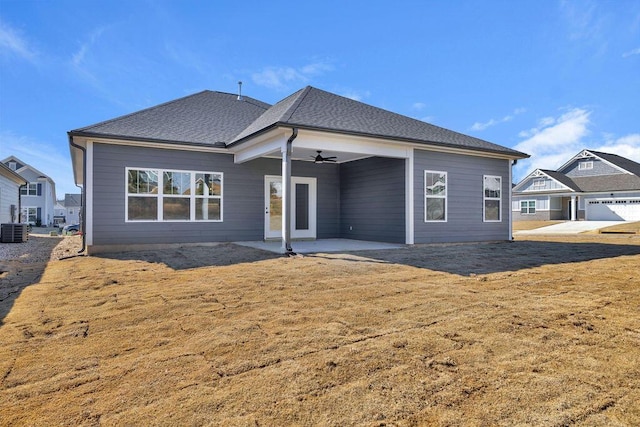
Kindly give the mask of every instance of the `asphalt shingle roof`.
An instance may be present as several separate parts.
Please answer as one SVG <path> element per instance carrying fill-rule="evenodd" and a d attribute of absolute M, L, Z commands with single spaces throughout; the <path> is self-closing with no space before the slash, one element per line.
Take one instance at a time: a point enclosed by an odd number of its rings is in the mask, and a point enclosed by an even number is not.
<path fill-rule="evenodd" d="M 591 150 L 586 150 L 615 165 L 632 173 L 640 177 L 640 164 L 636 162 L 626 158 L 613 154 L 607 153 Z"/>
<path fill-rule="evenodd" d="M 229 145 L 240 144 L 255 135 L 277 126 L 282 126 L 395 140 L 421 144 L 452 147 L 503 154 L 517 158 L 524 158 L 529 156 L 509 148 L 456 132 L 312 87 L 307 86 L 272 106 L 245 96 L 240 102 L 234 94 L 205 91 L 141 111 L 69 132 L 73 136 L 98 136 L 137 140 L 148 140 L 170 143 L 206 144 L 211 145 L 223 143 Z"/>
<path fill-rule="evenodd" d="M 170 143 L 184 143 L 213 145 L 220 142 L 227 143 L 267 110 L 271 105 L 245 96 L 242 101 L 238 101 L 237 95 L 210 91 L 204 91 L 127 115 L 69 132 L 73 135 L 83 135 L 159 141 Z"/>
<path fill-rule="evenodd" d="M 560 172 L 549 170 L 539 169 L 543 172 L 554 179 L 575 191 L 581 191 L 580 187 L 570 178 L 564 174 Z"/>
<path fill-rule="evenodd" d="M 427 123 L 312 87 L 308 86 L 279 102 L 234 139 L 234 143 L 240 142 L 253 134 L 277 124 L 296 127 L 390 139 L 433 145 L 439 145 L 501 153 L 522 157 L 528 157 L 526 154 L 492 143 Z"/>

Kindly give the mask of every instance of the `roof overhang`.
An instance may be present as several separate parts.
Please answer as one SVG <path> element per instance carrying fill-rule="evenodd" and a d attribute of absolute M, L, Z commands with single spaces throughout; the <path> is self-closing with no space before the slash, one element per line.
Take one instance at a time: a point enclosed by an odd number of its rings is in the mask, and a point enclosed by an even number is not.
<path fill-rule="evenodd" d="M 235 163 L 241 163 L 261 157 L 276 157 L 280 158 L 284 143 L 291 134 L 293 128 L 298 129 L 298 135 L 293 144 L 292 160 L 312 160 L 317 154 L 317 150 L 322 150 L 322 155 L 338 157 L 337 163 L 345 162 L 373 156 L 403 158 L 409 158 L 411 150 L 416 149 L 509 160 L 515 160 L 530 157 L 523 153 L 512 153 L 455 147 L 444 144 L 419 142 L 415 141 L 389 138 L 359 133 L 340 132 L 316 128 L 286 124 L 270 127 L 243 139 L 229 144 L 228 148 L 235 156 Z"/>

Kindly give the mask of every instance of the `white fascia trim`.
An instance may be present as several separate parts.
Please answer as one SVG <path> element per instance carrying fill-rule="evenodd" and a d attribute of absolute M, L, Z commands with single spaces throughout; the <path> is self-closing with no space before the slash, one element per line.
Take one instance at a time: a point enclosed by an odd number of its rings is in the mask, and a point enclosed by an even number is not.
<path fill-rule="evenodd" d="M 134 147 L 154 148 L 161 149 L 187 151 L 191 151 L 217 153 L 231 154 L 227 148 L 223 148 L 203 145 L 195 145 L 175 143 L 167 143 L 127 140 L 123 140 L 107 138 L 102 138 L 84 137 L 80 138 L 74 137 L 74 142 L 81 145 L 91 142 L 115 145 L 124 145 Z"/>
<path fill-rule="evenodd" d="M 93 196 L 94 192 L 93 183 L 94 156 L 93 149 L 93 142 L 87 140 L 86 147 L 86 185 L 82 186 L 85 192 L 85 216 L 84 220 L 85 228 L 84 232 L 87 246 L 93 246 Z"/>
<path fill-rule="evenodd" d="M 286 150 L 286 136 L 283 132 L 275 135 L 271 135 L 270 139 L 259 144 L 252 144 L 248 146 L 244 146 L 234 152 L 234 163 L 238 164 L 259 158 L 271 156 L 281 154 L 283 149 Z"/>
<path fill-rule="evenodd" d="M 554 178 L 550 176 L 541 170 L 540 169 L 536 169 L 513 188 L 511 192 L 518 192 L 518 188 L 520 187 L 531 178 L 541 177 L 545 177 L 559 184 L 563 188 L 571 192 L 572 193 L 576 193 L 576 191 Z M 523 191 L 522 193 L 545 193 L 551 191 L 548 189 L 544 189 L 540 190 L 528 190 L 525 192 Z M 552 191 L 563 191 L 557 189 Z"/>
<path fill-rule="evenodd" d="M 621 171 L 626 174 L 634 175 L 633 173 L 619 166 L 614 164 L 607 160 L 590 151 L 585 149 L 586 150 L 582 150 L 559 168 L 558 171 L 562 170 L 576 160 L 591 157 L 596 158 L 601 161 L 616 169 Z"/>
<path fill-rule="evenodd" d="M 414 208 L 415 204 L 414 183 L 414 151 L 412 148 L 409 153 L 409 157 L 405 161 L 405 227 L 406 231 L 405 244 L 414 244 L 414 225 L 415 215 Z"/>

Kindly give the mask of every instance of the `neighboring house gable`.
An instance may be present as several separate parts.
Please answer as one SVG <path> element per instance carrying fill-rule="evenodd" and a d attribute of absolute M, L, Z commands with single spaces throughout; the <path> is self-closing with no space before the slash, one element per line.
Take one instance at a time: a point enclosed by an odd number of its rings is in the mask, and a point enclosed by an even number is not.
<path fill-rule="evenodd" d="M 35 168 L 27 164 L 14 156 L 10 156 L 1 162 L 10 169 L 15 167 L 15 172 L 25 179 L 28 183 L 20 189 L 21 199 L 21 222 L 28 222 L 32 224 L 53 225 L 55 213 L 54 209 L 56 197 L 55 190 L 55 184 L 52 179 Z"/>
<path fill-rule="evenodd" d="M 555 171 L 538 169 L 524 179 L 513 188 L 513 207 L 514 217 L 521 219 L 602 219 L 633 220 L 640 219 L 640 164 L 631 160 L 617 155 L 591 150 L 583 150 Z M 542 175 L 553 181 L 547 185 L 542 185 Z"/>
<path fill-rule="evenodd" d="M 110 250 L 123 245 L 281 239 L 284 249 L 293 238 L 346 238 L 406 243 L 497 240 L 510 238 L 510 212 L 511 162 L 528 156 L 520 152 L 308 86 L 273 105 L 227 93 L 205 91 L 135 113 L 68 132 L 75 182 L 84 188 L 84 238 L 89 251 Z M 429 184 L 434 180 L 441 183 L 436 187 Z"/>

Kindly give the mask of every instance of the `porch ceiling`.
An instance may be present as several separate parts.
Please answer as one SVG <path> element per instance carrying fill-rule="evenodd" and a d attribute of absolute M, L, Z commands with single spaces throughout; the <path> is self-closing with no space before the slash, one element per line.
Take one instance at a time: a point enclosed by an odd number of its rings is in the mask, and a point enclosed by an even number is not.
<path fill-rule="evenodd" d="M 335 157 L 335 163 L 343 163 L 370 157 L 370 155 L 365 155 L 361 153 L 357 153 L 323 149 L 320 147 L 316 149 L 297 147 L 294 145 L 292 148 L 292 160 L 297 161 L 313 161 L 320 150 L 323 157 Z M 282 158 L 281 150 L 278 149 L 266 154 L 265 157 Z"/>

